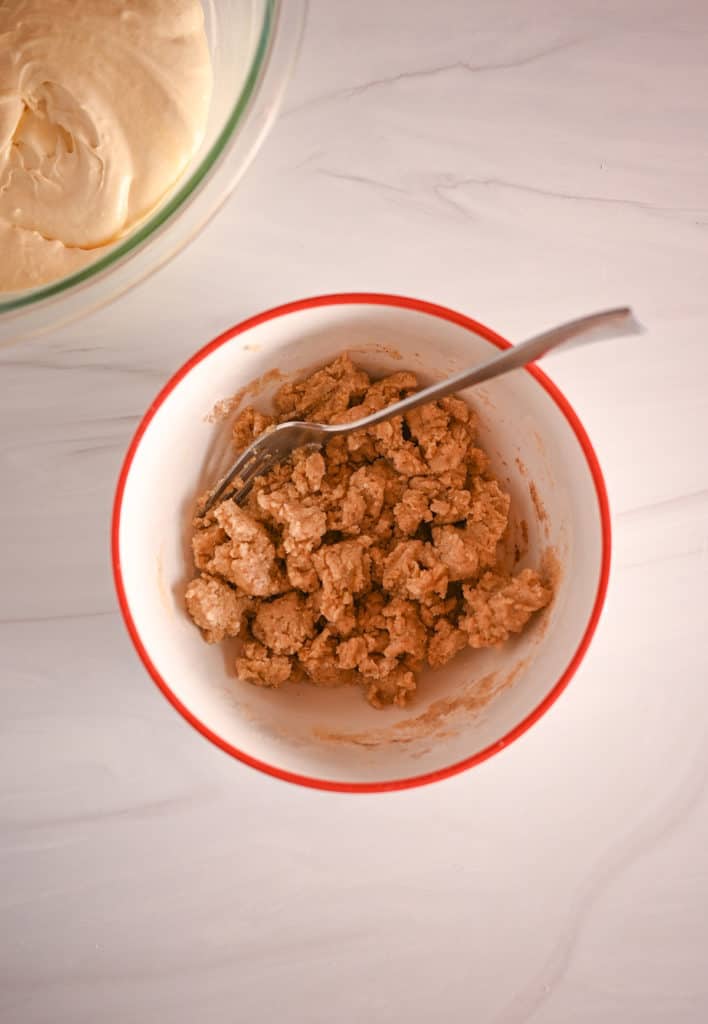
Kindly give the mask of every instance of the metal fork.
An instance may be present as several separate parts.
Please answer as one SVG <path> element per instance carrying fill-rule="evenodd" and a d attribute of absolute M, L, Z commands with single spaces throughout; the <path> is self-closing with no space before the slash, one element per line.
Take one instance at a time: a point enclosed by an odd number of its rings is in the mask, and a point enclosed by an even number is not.
<path fill-rule="evenodd" d="M 320 448 L 333 438 L 366 428 L 410 411 L 415 408 L 524 366 L 538 359 L 553 349 L 572 340 L 584 344 L 622 335 L 641 333 L 642 328 L 628 307 L 620 307 L 573 320 L 537 335 L 502 352 L 480 366 L 463 371 L 357 420 L 341 424 L 325 424 L 297 421 L 284 422 L 260 435 L 241 453 L 227 473 L 209 495 L 203 509 L 205 514 L 225 495 L 234 480 L 236 485 L 230 497 L 238 503 L 245 499 L 256 478 L 266 473 L 300 447 Z"/>

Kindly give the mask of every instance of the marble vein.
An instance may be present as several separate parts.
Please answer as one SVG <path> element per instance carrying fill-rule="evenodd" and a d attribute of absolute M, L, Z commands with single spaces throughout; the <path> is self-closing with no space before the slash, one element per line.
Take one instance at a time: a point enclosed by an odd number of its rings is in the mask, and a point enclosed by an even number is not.
<path fill-rule="evenodd" d="M 403 72 L 370 80 L 356 85 L 342 88 L 310 98 L 296 105 L 286 108 L 282 117 L 290 117 L 306 109 L 325 104 L 336 100 L 357 97 L 372 91 L 398 84 L 405 81 L 415 81 L 456 72 L 477 74 L 516 69 L 537 63 L 548 57 L 575 47 L 585 42 L 588 37 L 573 37 L 512 60 L 478 64 L 463 60 L 459 60 L 427 68 Z"/>
<path fill-rule="evenodd" d="M 703 510 L 708 514 L 708 489 L 702 489 L 691 493 L 677 495 L 651 503 L 629 508 L 615 514 L 615 520 L 626 520 L 650 516 L 656 513 L 663 513 L 681 507 L 690 507 Z M 708 518 L 706 518 L 706 526 L 708 529 Z"/>
<path fill-rule="evenodd" d="M 75 620 L 91 620 L 91 619 L 112 617 L 119 614 L 117 608 L 95 611 L 81 611 L 70 613 L 60 613 L 41 616 L 17 617 L 18 618 L 6 617 L 0 618 L 0 627 L 23 625 L 40 623 L 57 622 Z"/>
<path fill-rule="evenodd" d="M 397 186 L 362 175 L 330 170 L 326 168 L 316 168 L 315 173 L 319 176 L 335 180 L 347 181 L 357 184 L 362 184 L 379 190 L 390 191 L 398 194 L 409 195 L 409 190 L 402 187 Z"/>
<path fill-rule="evenodd" d="M 688 214 L 694 217 L 707 214 L 708 209 L 679 206 L 664 206 L 630 198 L 625 196 L 604 196 L 596 194 L 572 193 L 540 187 L 494 177 L 466 177 L 447 183 L 440 183 L 433 186 L 433 190 L 443 202 L 449 203 L 462 213 L 470 213 L 467 208 L 445 193 L 459 190 L 469 186 L 492 187 L 532 194 L 547 198 L 585 203 L 626 206 L 657 213 Z"/>
<path fill-rule="evenodd" d="M 441 179 L 428 184 L 419 178 L 410 189 L 369 176 L 319 167 L 314 170 L 320 176 L 366 186 L 378 191 L 395 193 L 413 198 L 415 189 L 432 194 L 443 204 L 466 217 L 475 215 L 470 208 L 454 197 L 454 193 L 467 187 L 486 188 L 496 188 L 530 194 L 549 199 L 582 203 L 626 207 L 657 214 L 686 215 L 695 218 L 708 215 L 708 208 L 660 205 L 624 196 L 604 196 L 597 194 L 571 193 L 493 177 L 467 177 L 450 180 Z M 705 223 L 699 220 L 694 220 L 695 227 L 704 227 Z"/>
<path fill-rule="evenodd" d="M 54 828 L 74 828 L 95 823 L 100 823 L 108 819 L 138 819 L 158 817 L 175 809 L 197 805 L 203 807 L 205 799 L 214 797 L 216 790 L 204 787 L 201 789 L 171 797 L 154 800 L 140 801 L 115 807 L 71 815 L 47 816 L 32 822 L 14 824 L 15 830 L 20 833 L 39 831 Z"/>
<path fill-rule="evenodd" d="M 165 383 L 166 375 L 164 369 L 134 366 L 124 366 L 117 364 L 88 362 L 78 363 L 65 361 L 41 359 L 35 360 L 29 359 L 0 357 L 0 365 L 25 370 L 33 371 L 40 369 L 68 373 L 83 370 L 91 372 L 104 372 L 113 375 L 140 376 L 159 379 L 161 383 Z"/>

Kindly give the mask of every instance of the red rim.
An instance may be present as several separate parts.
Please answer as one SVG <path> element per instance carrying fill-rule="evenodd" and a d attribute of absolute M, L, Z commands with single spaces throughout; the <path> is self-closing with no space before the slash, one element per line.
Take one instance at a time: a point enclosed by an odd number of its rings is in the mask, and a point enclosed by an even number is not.
<path fill-rule="evenodd" d="M 575 411 L 557 386 L 535 365 L 526 368 L 551 397 L 565 416 L 585 455 L 595 488 L 600 512 L 602 535 L 602 558 L 597 593 L 589 620 L 578 647 L 563 673 L 544 699 L 530 714 L 499 740 L 472 756 L 435 772 L 383 782 L 348 783 L 300 775 L 261 761 L 234 747 L 212 731 L 181 703 L 154 666 L 143 643 L 129 609 L 122 576 L 119 545 L 120 517 L 126 483 L 135 454 L 142 438 L 155 414 L 167 397 L 194 366 L 230 339 L 269 320 L 319 306 L 361 304 L 400 307 L 431 315 L 467 328 L 500 348 L 510 348 L 510 343 L 483 324 L 445 307 L 408 297 L 375 293 L 340 293 L 309 298 L 285 304 L 255 316 L 224 332 L 197 352 L 174 374 L 152 402 L 140 423 L 127 451 L 118 480 L 113 507 L 111 538 L 113 573 L 120 609 L 130 637 L 146 669 L 165 697 L 190 724 L 220 749 L 248 765 L 274 777 L 304 786 L 332 791 L 369 793 L 406 789 L 444 779 L 479 764 L 520 737 L 551 707 L 569 683 L 583 659 L 599 621 L 608 585 L 611 553 L 611 531 L 609 506 L 604 479 L 595 451 Z"/>

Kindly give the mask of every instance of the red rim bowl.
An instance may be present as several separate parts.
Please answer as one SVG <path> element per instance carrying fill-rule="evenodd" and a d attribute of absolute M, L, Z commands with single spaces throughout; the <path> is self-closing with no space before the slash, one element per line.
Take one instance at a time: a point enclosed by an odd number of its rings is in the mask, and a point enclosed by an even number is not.
<path fill-rule="evenodd" d="M 168 381 L 153 401 L 141 421 L 128 448 L 117 483 L 113 507 L 111 538 L 113 572 L 119 605 L 128 632 L 139 656 L 152 679 L 175 709 L 200 733 L 222 750 L 246 764 L 276 778 L 301 785 L 330 791 L 372 793 L 412 788 L 447 778 L 484 761 L 523 735 L 555 702 L 573 677 L 584 657 L 599 621 L 607 590 L 611 556 L 611 530 L 609 506 L 604 478 L 595 452 L 587 434 L 572 406 L 557 386 L 536 365 L 525 368 L 549 395 L 567 420 L 584 454 L 596 491 L 602 531 L 602 553 L 597 592 L 587 624 L 576 650 L 565 669 L 542 701 L 521 721 L 500 739 L 471 756 L 439 770 L 415 776 L 378 782 L 342 782 L 292 773 L 255 758 L 227 742 L 196 717 L 177 697 L 150 659 L 130 609 L 123 580 L 119 542 L 122 503 L 126 483 L 135 454 L 151 421 L 166 398 L 192 369 L 213 351 L 235 337 L 269 320 L 314 307 L 363 304 L 404 308 L 439 318 L 466 328 L 502 349 L 510 347 L 510 342 L 474 319 L 445 307 L 410 297 L 376 293 L 338 293 L 299 300 L 279 306 L 250 318 L 224 332 L 193 355 Z"/>

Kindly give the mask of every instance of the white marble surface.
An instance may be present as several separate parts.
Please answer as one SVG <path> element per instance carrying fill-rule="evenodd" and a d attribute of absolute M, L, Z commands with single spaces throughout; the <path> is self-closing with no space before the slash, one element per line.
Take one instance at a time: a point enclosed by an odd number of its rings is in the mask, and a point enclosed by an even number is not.
<path fill-rule="evenodd" d="M 706 578 L 708 545 L 708 172 L 708 6 L 701 0 L 481 0 L 318 2 L 312 4 L 303 54 L 281 119 L 240 190 L 200 239 L 152 281 L 83 323 L 0 355 L 1 602 L 0 1015 L 3 1024 L 169 1022 L 476 1022 L 554 1024 L 700 1022 L 708 1019 L 708 682 Z M 168 374 L 210 336 L 251 313 L 306 294 L 351 288 L 396 291 L 447 303 L 517 339 L 547 324 L 613 303 L 630 301 L 650 330 L 641 338 L 554 358 L 548 369 L 584 418 L 606 472 L 615 521 L 615 554 L 609 602 L 591 652 L 565 696 L 535 728 L 499 757 L 446 783 L 399 794 L 356 798 L 302 790 L 259 775 L 219 753 L 181 721 L 148 680 L 121 626 L 108 565 L 108 518 L 116 472 L 139 415 Z"/>

